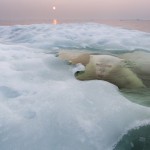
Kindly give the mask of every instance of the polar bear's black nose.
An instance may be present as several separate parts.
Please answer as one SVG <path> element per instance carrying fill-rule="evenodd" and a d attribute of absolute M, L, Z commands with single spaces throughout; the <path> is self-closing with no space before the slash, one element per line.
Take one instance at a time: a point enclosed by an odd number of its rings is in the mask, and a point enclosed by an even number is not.
<path fill-rule="evenodd" d="M 78 71 L 74 74 L 77 75 L 81 72 L 79 71 Z"/>
<path fill-rule="evenodd" d="M 75 76 L 77 76 L 85 72 L 86 71 L 76 71 L 75 74 Z"/>

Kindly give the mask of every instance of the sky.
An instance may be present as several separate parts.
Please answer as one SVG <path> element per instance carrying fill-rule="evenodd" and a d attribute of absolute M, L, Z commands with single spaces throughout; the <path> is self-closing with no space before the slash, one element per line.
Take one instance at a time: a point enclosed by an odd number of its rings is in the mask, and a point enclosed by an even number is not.
<path fill-rule="evenodd" d="M 95 18 L 100 19 L 107 18 L 112 19 L 110 18 L 131 19 L 139 18 L 142 19 L 150 19 L 150 0 L 0 0 L 0 19 L 37 19 L 44 18 L 73 19 L 93 19 Z M 53 10 L 53 6 L 57 7 L 55 8 L 57 9 Z"/>

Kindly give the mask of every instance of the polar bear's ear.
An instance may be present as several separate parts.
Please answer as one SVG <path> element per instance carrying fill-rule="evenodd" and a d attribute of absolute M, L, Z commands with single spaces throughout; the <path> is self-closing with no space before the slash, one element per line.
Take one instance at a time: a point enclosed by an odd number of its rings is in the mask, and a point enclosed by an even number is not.
<path fill-rule="evenodd" d="M 86 66 L 89 62 L 90 58 L 90 54 L 88 53 L 74 52 L 60 52 L 57 54 L 57 58 L 58 57 L 64 60 L 68 61 L 68 64 L 76 64 L 80 63 Z"/>

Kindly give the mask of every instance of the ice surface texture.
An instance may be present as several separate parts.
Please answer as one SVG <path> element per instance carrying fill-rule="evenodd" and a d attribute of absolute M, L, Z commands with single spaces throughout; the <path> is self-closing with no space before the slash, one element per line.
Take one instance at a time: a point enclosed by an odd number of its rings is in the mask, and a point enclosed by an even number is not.
<path fill-rule="evenodd" d="M 128 50 L 141 49 L 150 50 L 150 33 L 147 33 L 134 30 L 128 30 L 120 28 L 103 25 L 92 23 L 88 23 L 86 24 L 67 24 L 49 25 L 45 24 L 41 25 L 20 26 L 20 25 L 16 26 L 0 27 L 0 38 L 6 42 L 6 41 L 15 43 L 19 43 L 35 48 L 40 48 L 50 50 L 48 49 L 67 48 L 75 48 L 79 49 L 84 48 L 95 50 Z"/>
<path fill-rule="evenodd" d="M 92 81 L 82 82 L 75 79 L 72 72 L 72 67 L 63 62 L 50 53 L 61 50 L 58 48 L 80 48 L 107 49 L 125 49 L 132 50 L 137 48 L 150 49 L 150 34 L 142 32 L 125 30 L 126 29 L 114 28 L 105 25 L 91 24 L 63 24 L 58 26 L 50 25 L 11 26 L 5 27 L 0 27 L 0 67 L 1 71 L 0 76 L 0 150 L 86 150 L 106 150 L 113 149 L 113 146 L 121 137 L 125 133 L 130 129 L 141 125 L 150 123 L 150 109 L 131 102 L 121 95 L 116 86 L 104 81 Z"/>

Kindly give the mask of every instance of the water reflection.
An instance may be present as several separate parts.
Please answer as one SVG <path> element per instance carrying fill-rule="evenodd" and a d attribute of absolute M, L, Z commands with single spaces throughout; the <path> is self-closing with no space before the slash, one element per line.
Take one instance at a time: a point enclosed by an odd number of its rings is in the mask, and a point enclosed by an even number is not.
<path fill-rule="evenodd" d="M 58 25 L 58 20 L 57 19 L 53 19 L 52 22 L 52 24 L 56 25 L 57 23 Z"/>

